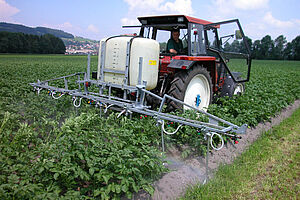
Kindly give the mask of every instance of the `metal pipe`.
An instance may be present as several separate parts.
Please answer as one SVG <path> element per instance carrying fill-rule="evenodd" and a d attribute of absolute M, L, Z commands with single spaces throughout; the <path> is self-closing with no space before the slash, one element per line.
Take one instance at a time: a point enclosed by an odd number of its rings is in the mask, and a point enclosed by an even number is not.
<path fill-rule="evenodd" d="M 90 59 L 91 56 L 89 52 L 88 56 L 87 65 L 87 78 L 86 76 L 87 80 L 90 80 L 90 61 L 91 57 Z"/>
<path fill-rule="evenodd" d="M 138 85 L 141 85 L 142 81 L 142 71 L 143 57 L 139 57 L 139 68 L 138 81 Z"/>

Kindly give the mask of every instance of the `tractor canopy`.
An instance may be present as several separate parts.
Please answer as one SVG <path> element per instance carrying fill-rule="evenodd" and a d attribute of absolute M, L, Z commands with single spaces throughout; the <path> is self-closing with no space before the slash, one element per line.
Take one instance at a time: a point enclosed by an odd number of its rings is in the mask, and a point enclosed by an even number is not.
<path fill-rule="evenodd" d="M 204 25 L 212 24 L 213 22 L 208 21 L 192 17 L 184 15 L 165 15 L 163 16 L 156 16 L 142 17 L 138 17 L 138 19 L 143 26 L 155 26 L 159 29 L 171 30 L 173 26 L 177 26 L 180 28 L 188 28 L 188 23 L 192 23 Z"/>

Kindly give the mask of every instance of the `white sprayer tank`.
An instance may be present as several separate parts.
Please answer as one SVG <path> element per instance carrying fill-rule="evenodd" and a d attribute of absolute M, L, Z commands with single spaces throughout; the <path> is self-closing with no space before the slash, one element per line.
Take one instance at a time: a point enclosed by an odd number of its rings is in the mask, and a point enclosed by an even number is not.
<path fill-rule="evenodd" d="M 159 53 L 159 43 L 156 41 L 151 39 L 136 37 L 136 38 L 125 36 L 121 36 L 119 37 L 115 37 L 108 39 L 102 39 L 100 42 L 99 54 L 98 65 L 98 75 L 97 79 L 101 79 L 100 75 L 101 71 L 101 54 L 105 55 L 105 59 L 103 64 L 105 69 L 104 74 L 104 81 L 122 85 L 124 82 L 125 75 L 120 73 L 112 72 L 116 70 L 120 72 L 125 72 L 126 68 L 127 54 L 127 46 L 128 42 L 131 42 L 129 61 L 129 76 L 128 85 L 134 86 L 138 84 L 139 66 L 139 58 L 143 56 L 142 71 L 142 77 L 141 81 L 147 81 L 146 89 L 151 90 L 157 86 L 158 75 Z M 106 42 L 105 51 L 101 49 L 102 44 Z"/>

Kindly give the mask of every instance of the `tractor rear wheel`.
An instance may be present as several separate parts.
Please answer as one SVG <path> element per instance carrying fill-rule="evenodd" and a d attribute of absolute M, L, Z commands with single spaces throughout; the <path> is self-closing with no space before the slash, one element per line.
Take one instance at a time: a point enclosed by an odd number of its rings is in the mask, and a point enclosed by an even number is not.
<path fill-rule="evenodd" d="M 199 65 L 195 65 L 194 67 L 188 70 L 177 72 L 171 84 L 168 93 L 169 95 L 193 107 L 207 111 L 207 107 L 208 107 L 212 100 L 212 83 L 209 72 L 204 67 Z M 172 111 L 176 109 L 190 109 L 190 108 L 179 103 L 170 100 L 168 103 L 167 108 L 168 111 Z"/>

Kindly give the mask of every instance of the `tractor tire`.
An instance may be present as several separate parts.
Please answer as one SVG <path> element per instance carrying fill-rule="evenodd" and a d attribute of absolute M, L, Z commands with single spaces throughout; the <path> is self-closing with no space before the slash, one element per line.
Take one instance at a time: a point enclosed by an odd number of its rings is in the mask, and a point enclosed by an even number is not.
<path fill-rule="evenodd" d="M 184 102 L 193 107 L 207 111 L 207 107 L 208 107 L 212 100 L 212 82 L 209 73 L 205 67 L 198 65 L 194 65 L 191 69 L 183 71 L 176 73 L 173 79 L 170 84 L 170 88 L 167 94 L 173 97 Z M 171 100 L 167 102 L 167 111 L 173 111 L 177 109 L 190 109 L 190 108 L 174 101 Z"/>
<path fill-rule="evenodd" d="M 233 97 L 235 95 L 241 95 L 243 94 L 245 90 L 245 86 L 244 83 L 235 83 L 232 78 L 231 76 L 227 76 L 227 77 L 224 82 L 224 84 L 221 91 L 221 97 L 226 97 L 224 96 Z M 238 80 L 240 79 L 238 76 Z"/>

